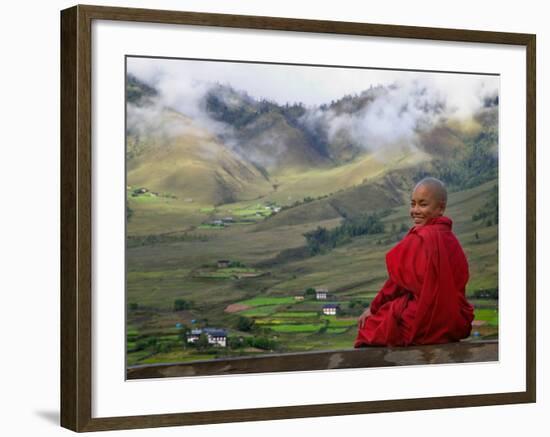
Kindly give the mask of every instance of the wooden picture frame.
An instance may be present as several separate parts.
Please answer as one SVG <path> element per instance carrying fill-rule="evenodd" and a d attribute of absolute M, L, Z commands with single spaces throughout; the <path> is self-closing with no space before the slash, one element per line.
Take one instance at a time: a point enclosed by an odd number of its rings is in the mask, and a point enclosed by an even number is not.
<path fill-rule="evenodd" d="M 61 11 L 61 426 L 78 432 L 261 420 L 267 420 L 475 406 L 536 402 L 536 300 L 535 277 L 536 158 L 535 154 L 536 126 L 535 122 L 536 106 L 536 39 L 535 35 L 495 32 L 282 18 L 89 6 L 80 5 Z M 341 35 L 353 35 L 358 38 L 377 37 L 464 43 L 480 43 L 524 47 L 526 52 L 525 85 L 526 203 L 525 207 L 526 233 L 526 315 L 526 357 L 525 390 L 500 393 L 488 393 L 457 396 L 444 396 L 297 405 L 281 405 L 269 407 L 228 409 L 212 413 L 204 410 L 162 414 L 120 415 L 109 417 L 92 417 L 93 366 L 92 291 L 92 219 L 92 158 L 93 114 L 92 73 L 92 24 L 95 19 L 115 22 L 148 23 L 245 29 Z M 281 357 L 280 371 L 304 369 L 301 359 Z M 142 377 L 156 377 L 154 373 Z"/>

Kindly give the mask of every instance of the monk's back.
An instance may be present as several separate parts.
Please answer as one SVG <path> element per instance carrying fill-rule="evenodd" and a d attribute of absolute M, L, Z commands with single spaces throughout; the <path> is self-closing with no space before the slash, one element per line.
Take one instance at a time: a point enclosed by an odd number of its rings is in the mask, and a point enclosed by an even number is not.
<path fill-rule="evenodd" d="M 440 319 L 439 327 L 435 320 L 431 323 L 418 323 L 418 307 L 420 296 L 413 294 L 402 314 L 400 326 L 403 332 L 404 339 L 413 337 L 412 344 L 438 343 L 452 341 L 456 341 L 469 335 L 473 318 L 473 308 L 467 301 L 465 295 L 465 288 L 469 278 L 469 270 L 467 258 L 458 239 L 452 230 L 452 224 L 445 222 L 432 224 L 415 228 L 413 231 L 422 239 L 426 257 L 431 258 L 438 268 L 439 281 L 448 283 L 446 287 L 440 287 L 434 297 L 438 301 L 443 300 L 447 303 L 435 303 L 432 311 L 436 312 L 435 317 Z M 447 313 L 444 317 L 441 311 L 446 309 Z M 451 275 L 449 284 L 445 277 Z M 421 276 L 425 279 L 426 271 Z M 416 331 L 413 336 L 415 325 Z"/>
<path fill-rule="evenodd" d="M 425 226 L 417 228 L 417 231 L 420 236 L 424 238 L 430 238 L 426 236 L 427 232 L 432 234 L 437 233 L 437 237 L 441 239 L 442 245 L 445 247 L 447 256 L 450 264 L 452 266 L 453 276 L 456 286 L 460 289 L 465 288 L 466 284 L 469 279 L 469 268 L 467 259 L 462 247 L 458 239 L 449 225 L 434 224 L 429 226 Z"/>
<path fill-rule="evenodd" d="M 460 243 L 452 231 L 452 219 L 442 216 L 430 220 L 426 225 L 413 227 L 403 239 L 386 254 L 386 261 L 389 278 L 371 303 L 371 316 L 367 317 L 363 328 L 359 330 L 355 346 L 369 345 L 380 345 L 403 346 L 414 344 L 433 344 L 457 341 L 470 335 L 473 316 L 473 308 L 467 301 L 465 295 L 465 287 L 469 278 L 468 262 Z"/>

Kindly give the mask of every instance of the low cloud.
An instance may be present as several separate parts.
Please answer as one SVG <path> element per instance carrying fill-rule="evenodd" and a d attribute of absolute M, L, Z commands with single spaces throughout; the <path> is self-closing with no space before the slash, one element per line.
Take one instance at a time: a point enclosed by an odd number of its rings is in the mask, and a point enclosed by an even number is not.
<path fill-rule="evenodd" d="M 279 104 L 301 102 L 307 105 L 307 110 L 299 122 L 313 133 L 322 131 L 329 143 L 344 135 L 356 145 L 373 151 L 396 144 L 416 145 L 418 130 L 432 126 L 442 119 L 452 117 L 470 117 L 488 101 L 498 100 L 499 77 L 477 75 L 411 72 L 391 72 L 386 80 L 383 71 L 353 70 L 352 88 L 348 94 L 358 96 L 371 92 L 372 98 L 369 103 L 356 110 L 346 110 L 345 103 L 337 109 L 328 109 L 320 103 L 308 104 L 312 99 L 313 90 L 318 89 L 320 94 L 330 96 L 328 88 L 332 86 L 340 92 L 343 83 L 333 84 L 336 79 L 340 80 L 347 74 L 344 70 L 318 69 L 309 78 L 305 73 L 308 67 L 238 64 L 202 61 L 164 60 L 128 58 L 128 72 L 139 79 L 155 87 L 159 94 L 151 106 L 143 107 L 128 104 L 128 127 L 140 132 L 163 131 L 164 135 L 177 135 L 184 132 L 185 126 L 163 122 L 162 108 L 171 108 L 192 119 L 194 124 L 222 138 L 229 147 L 237 147 L 235 132 L 231 126 L 213 119 L 206 110 L 204 97 L 215 84 L 226 84 L 237 90 L 250 93 L 250 99 L 268 98 Z M 272 96 L 273 89 L 280 86 L 281 77 L 304 81 L 304 95 L 294 94 L 292 99 L 281 100 Z M 241 103 L 234 94 L 218 95 L 229 108 Z M 262 141 L 268 141 L 283 154 L 285 149 L 276 138 L 266 138 Z M 250 155 L 251 160 L 262 161 L 267 157 Z M 344 94 L 334 95 L 333 101 L 340 99 Z M 331 100 L 324 100 L 324 104 L 329 105 Z M 292 89 L 298 89 L 294 82 Z M 251 76 L 251 71 L 258 73 Z"/>

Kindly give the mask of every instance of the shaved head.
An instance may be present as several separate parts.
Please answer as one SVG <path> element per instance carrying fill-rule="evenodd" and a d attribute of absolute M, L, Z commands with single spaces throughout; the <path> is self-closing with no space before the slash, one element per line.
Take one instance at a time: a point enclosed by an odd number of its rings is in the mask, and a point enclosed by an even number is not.
<path fill-rule="evenodd" d="M 422 186 L 430 189 L 434 194 L 437 200 L 444 203 L 446 206 L 447 200 L 447 190 L 443 182 L 436 178 L 432 177 L 425 177 L 417 183 L 413 191 Z"/>
<path fill-rule="evenodd" d="M 442 216 L 446 208 L 447 196 L 447 191 L 443 183 L 438 179 L 431 177 L 426 177 L 417 183 L 411 196 L 410 210 L 409 212 L 415 226 L 423 226 L 430 223 L 432 219 Z"/>

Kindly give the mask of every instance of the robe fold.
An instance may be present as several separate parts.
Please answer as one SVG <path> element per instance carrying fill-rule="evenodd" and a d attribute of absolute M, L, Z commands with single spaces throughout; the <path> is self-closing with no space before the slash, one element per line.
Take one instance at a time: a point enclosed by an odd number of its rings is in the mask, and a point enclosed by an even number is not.
<path fill-rule="evenodd" d="M 354 345 L 356 348 L 370 345 L 401 346 L 444 343 L 458 341 L 470 335 L 474 313 L 473 307 L 465 298 L 465 287 L 469 277 L 468 263 L 460 243 L 452 231 L 452 220 L 444 215 L 429 220 L 425 225 L 412 227 L 405 237 L 386 254 L 386 264 L 389 277 L 370 305 L 371 315 L 366 318 L 363 327 L 359 329 Z"/>

